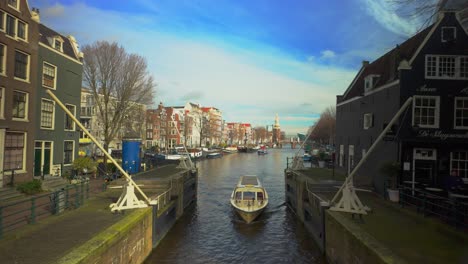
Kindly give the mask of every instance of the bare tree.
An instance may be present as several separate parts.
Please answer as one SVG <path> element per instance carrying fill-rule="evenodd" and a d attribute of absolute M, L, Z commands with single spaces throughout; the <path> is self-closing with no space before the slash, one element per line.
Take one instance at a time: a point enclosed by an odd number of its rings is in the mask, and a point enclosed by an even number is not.
<path fill-rule="evenodd" d="M 454 1 L 448 0 L 386 0 L 395 6 L 395 11 L 399 13 L 404 17 L 409 18 L 413 20 L 422 19 L 422 24 L 418 31 L 422 30 L 431 24 L 434 20 L 439 12 L 440 11 L 446 9 L 448 4 Z M 468 2 L 462 3 L 464 1 L 458 1 L 455 6 L 451 6 L 451 8 L 456 7 L 463 8 L 468 6 Z"/>
<path fill-rule="evenodd" d="M 335 106 L 329 106 L 322 112 L 320 118 L 316 123 L 312 133 L 311 138 L 322 143 L 329 144 L 333 144 L 335 136 L 336 130 L 336 110 Z"/>
<path fill-rule="evenodd" d="M 147 69 L 147 64 L 144 58 L 138 55 L 127 53 L 124 48 L 116 43 L 110 43 L 106 41 L 99 41 L 92 44 L 84 46 L 82 50 L 86 55 L 84 60 L 83 71 L 84 82 L 91 90 L 94 96 L 96 105 L 96 112 L 103 134 L 104 148 L 107 149 L 110 143 L 121 129 L 126 116 L 131 113 L 130 109 L 136 104 L 148 104 L 152 103 L 154 83 Z M 106 156 L 104 156 L 104 162 L 106 162 Z"/>
<path fill-rule="evenodd" d="M 261 143 L 265 142 L 265 141 L 267 137 L 267 133 L 266 128 L 262 126 L 259 126 L 254 128 L 255 134 L 255 138 L 256 142 L 261 142 Z"/>
<path fill-rule="evenodd" d="M 193 114 L 192 123 L 198 132 L 200 136 L 199 139 L 199 146 L 202 147 L 202 141 L 210 137 L 210 124 L 208 119 L 206 115 L 201 111 L 194 111 Z"/>

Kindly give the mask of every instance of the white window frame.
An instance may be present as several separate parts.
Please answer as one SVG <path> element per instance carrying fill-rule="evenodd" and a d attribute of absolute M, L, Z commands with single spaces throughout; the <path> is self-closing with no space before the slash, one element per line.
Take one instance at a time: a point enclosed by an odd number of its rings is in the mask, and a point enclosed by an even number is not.
<path fill-rule="evenodd" d="M 434 125 L 426 125 L 416 124 L 421 128 L 439 128 L 440 105 L 440 97 L 438 96 L 414 96 L 413 100 L 412 109 L 412 126 L 415 126 L 415 115 L 416 103 L 416 99 L 435 99 L 435 108 Z"/>
<path fill-rule="evenodd" d="M 15 121 L 28 121 L 29 103 L 29 93 L 19 90 L 14 90 L 13 92 L 13 96 L 14 98 L 14 93 L 17 92 L 25 94 L 25 107 L 24 112 L 25 110 L 25 114 L 24 118 L 22 118 L 12 117 L 12 120 Z M 14 105 L 13 103 L 12 112 L 13 110 Z M 14 100 L 13 98 L 13 102 L 14 104 Z"/>
<path fill-rule="evenodd" d="M 447 42 L 452 40 L 448 40 L 444 39 L 444 29 L 452 29 L 454 30 L 454 34 L 453 39 L 454 41 L 457 37 L 457 29 L 456 27 L 448 26 L 450 27 L 445 26 L 441 27 L 441 42 Z"/>
<path fill-rule="evenodd" d="M 28 82 L 29 84 L 30 78 L 30 67 L 31 61 L 30 63 L 31 58 L 30 54 L 15 49 L 15 57 L 14 61 L 16 65 L 16 52 L 21 53 L 27 56 L 27 60 L 26 75 L 26 79 L 23 79 L 19 77 L 15 76 L 15 71 L 13 74 L 15 80 L 23 81 L 24 82 Z"/>
<path fill-rule="evenodd" d="M 73 140 L 64 140 L 63 147 L 63 160 L 64 166 L 67 166 L 72 165 L 75 158 L 75 141 Z M 71 162 L 69 163 L 65 163 L 65 142 L 72 142 L 72 155 Z"/>
<path fill-rule="evenodd" d="M 55 122 L 55 102 L 52 100 L 47 99 L 43 98 L 41 100 L 41 104 L 40 121 L 40 128 L 46 130 L 54 130 Z M 52 114 L 51 123 L 51 127 L 43 127 L 42 124 L 42 117 L 43 119 L 42 113 L 43 115 L 42 105 L 44 101 L 47 101 L 48 103 L 52 103 Z"/>
<path fill-rule="evenodd" d="M 5 105 L 5 89 L 4 87 L 0 87 L 0 119 L 5 119 L 4 113 Z"/>
<path fill-rule="evenodd" d="M 72 118 L 67 115 L 68 114 L 64 112 L 64 131 L 76 131 L 76 125 Z M 76 117 L 76 106 L 72 104 L 65 104 L 66 108 L 71 112 L 72 112 L 73 116 Z M 68 129 L 65 127 L 67 118 L 70 118 L 72 125 L 72 129 Z M 69 109 L 68 108 L 69 106 L 73 107 L 73 111 L 72 111 Z"/>
<path fill-rule="evenodd" d="M 2 70 L 0 71 L 0 75 L 5 76 L 6 76 L 7 59 L 7 45 L 0 43 L 0 45 L 1 47 L 2 45 L 4 53 L 3 58 L 4 59 L 0 59 L 0 63 L 2 67 Z"/>
<path fill-rule="evenodd" d="M 10 4 L 9 1 L 10 0 L 7 0 L 7 5 L 12 8 L 18 11 L 19 11 L 19 4 L 20 0 L 16 0 L 16 6 Z"/>
<path fill-rule="evenodd" d="M 42 78 L 41 83 L 42 81 L 42 86 L 53 90 L 56 90 L 57 76 L 57 67 L 54 65 L 48 62 L 44 61 L 43 63 L 42 74 Z M 46 65 L 54 69 L 54 74 L 53 87 L 49 86 L 44 84 L 44 78 L 45 72 L 44 72 Z"/>
<path fill-rule="evenodd" d="M 21 131 L 7 131 L 5 135 L 5 146 L 4 146 L 6 149 L 6 134 L 11 133 L 20 133 L 24 135 L 23 148 L 23 155 L 21 167 L 17 170 L 15 170 L 15 173 L 22 173 L 26 172 L 26 167 L 27 149 L 27 132 Z M 11 175 L 11 172 L 5 172 L 3 173 Z M 6 156 L 6 150 L 4 154 L 4 160 Z M 5 167 L 4 168 L 5 170 Z"/>
<path fill-rule="evenodd" d="M 27 42 L 28 40 L 28 23 L 26 23 L 26 22 L 16 18 L 16 38 L 23 41 Z M 20 37 L 18 33 L 19 33 L 19 26 L 20 22 L 24 24 L 25 25 L 24 32 L 24 38 Z"/>
<path fill-rule="evenodd" d="M 1 20 L 0 22 L 2 22 L 0 25 L 3 25 L 3 28 L 0 27 L 0 32 L 5 32 L 6 30 L 6 15 L 7 13 L 2 10 L 0 10 L 0 20 Z"/>
<path fill-rule="evenodd" d="M 373 127 L 374 123 L 373 125 L 373 114 L 371 113 L 365 113 L 363 119 L 363 129 L 366 130 L 372 127 Z"/>
<path fill-rule="evenodd" d="M 63 48 L 64 40 L 60 37 L 54 37 L 53 40 L 53 48 L 58 51 L 63 52 Z M 56 41 L 60 42 L 60 47 L 57 47 L 56 43 L 58 42 Z"/>
<path fill-rule="evenodd" d="M 461 127 L 456 125 L 457 113 L 457 100 L 462 100 L 466 102 L 467 106 L 465 108 L 465 102 L 463 105 L 462 110 L 461 108 L 462 114 L 462 119 L 464 118 L 468 119 L 468 115 L 466 116 L 463 115 L 463 110 L 467 110 L 468 112 L 468 97 L 455 97 L 454 100 L 454 129 L 468 129 L 468 122 L 464 127 L 462 123 Z"/>
<path fill-rule="evenodd" d="M 461 80 L 468 80 L 468 66 L 468 56 L 454 55 L 443 55 L 427 54 L 425 57 L 425 79 L 440 79 Z M 454 66 L 454 76 L 440 76 L 441 69 L 440 65 L 443 58 L 451 58 L 455 59 Z M 428 75 L 429 60 L 433 60 L 431 62 L 435 63 L 435 65 L 430 65 L 433 69 L 433 75 Z M 463 68 L 464 72 L 462 72 L 462 59 L 465 67 Z"/>
<path fill-rule="evenodd" d="M 461 171 L 464 171 L 464 175 L 460 175 L 459 170 L 456 172 L 458 172 L 458 176 L 460 176 L 464 178 L 468 178 L 468 151 L 452 151 L 454 152 L 450 152 L 450 173 L 452 173 L 453 167 L 453 162 L 456 161 L 461 162 L 465 163 L 465 168 Z M 465 160 L 460 159 L 456 159 L 456 160 L 453 158 L 453 153 L 455 152 L 465 152 Z"/>

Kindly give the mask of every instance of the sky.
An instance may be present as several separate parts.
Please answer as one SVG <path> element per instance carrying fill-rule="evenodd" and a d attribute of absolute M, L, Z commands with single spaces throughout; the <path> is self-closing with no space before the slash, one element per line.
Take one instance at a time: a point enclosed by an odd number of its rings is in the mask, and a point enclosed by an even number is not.
<path fill-rule="evenodd" d="M 409 16 L 407 11 L 390 0 L 289 0 L 113 0 L 29 0 L 29 6 L 40 9 L 41 23 L 65 35 L 73 35 L 81 46 L 104 40 L 117 43 L 131 53 L 135 53 L 147 59 L 149 73 L 153 76 L 156 82 L 154 106 L 162 102 L 166 106 L 181 106 L 191 102 L 220 109 L 226 122 L 237 122 L 250 123 L 254 126 L 272 125 L 278 113 L 281 129 L 288 134 L 304 132 L 317 121 L 323 109 L 336 104 L 336 95 L 342 95 L 359 70 L 363 60 L 372 61 L 416 33 L 421 27 L 422 19 Z"/>

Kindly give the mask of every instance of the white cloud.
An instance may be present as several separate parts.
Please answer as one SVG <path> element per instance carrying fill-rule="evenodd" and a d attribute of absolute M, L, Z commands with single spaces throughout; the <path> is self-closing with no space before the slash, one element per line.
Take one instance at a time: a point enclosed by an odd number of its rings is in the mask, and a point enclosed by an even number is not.
<path fill-rule="evenodd" d="M 375 21 L 388 30 L 396 34 L 406 36 L 410 36 L 414 34 L 417 30 L 420 24 L 417 20 L 417 18 L 412 19 L 410 18 L 405 18 L 397 14 L 394 6 L 392 6 L 391 2 L 387 0 L 361 0 L 365 5 L 366 12 L 373 17 Z"/>
<path fill-rule="evenodd" d="M 321 58 L 323 59 L 327 59 L 334 58 L 336 56 L 335 52 L 334 52 L 331 50 L 325 50 L 321 52 Z"/>
<path fill-rule="evenodd" d="M 41 10 L 43 16 L 48 17 L 63 17 L 65 14 L 65 7 L 59 3 L 57 3 L 43 10 Z"/>
<path fill-rule="evenodd" d="M 81 45 L 99 40 L 116 41 L 124 46 L 128 51 L 138 53 L 147 59 L 150 70 L 158 85 L 157 97 L 154 99 L 155 105 L 161 101 L 166 105 L 182 105 L 188 100 L 187 95 L 193 95 L 192 101 L 207 106 L 214 106 L 223 111 L 223 117 L 226 121 L 249 122 L 255 125 L 272 124 L 275 113 L 279 114 L 285 128 L 304 132 L 315 120 L 314 113 L 320 113 L 325 107 L 335 104 L 336 96 L 344 91 L 354 76 L 354 71 L 327 66 L 323 66 L 312 60 L 300 61 L 283 52 L 270 47 L 259 47 L 253 48 L 233 47 L 226 43 L 215 43 L 211 40 L 200 38 L 196 39 L 181 35 L 160 31 L 157 26 L 150 24 L 155 18 L 144 16 L 136 16 L 99 10 L 82 4 L 77 4 L 70 6 L 62 6 L 63 12 L 67 14 L 66 18 L 58 16 L 42 17 L 46 24 L 59 31 L 74 34 Z M 321 55 L 330 58 L 336 56 L 332 50 L 326 50 Z M 135 30 L 134 25 L 144 23 L 141 29 Z"/>

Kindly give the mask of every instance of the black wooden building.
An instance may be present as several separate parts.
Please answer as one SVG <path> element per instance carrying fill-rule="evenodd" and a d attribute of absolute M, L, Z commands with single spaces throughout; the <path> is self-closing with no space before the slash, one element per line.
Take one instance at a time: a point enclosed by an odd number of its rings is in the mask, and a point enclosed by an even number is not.
<path fill-rule="evenodd" d="M 371 63 L 364 62 L 362 67 L 343 95 L 337 96 L 337 132 L 336 136 L 337 148 L 336 164 L 340 170 L 351 171 L 399 109 L 409 97 L 413 98 L 412 105 L 405 110 L 384 141 L 380 143 L 367 162 L 363 165 L 355 178 L 358 185 L 369 185 L 383 195 L 386 181 L 379 169 L 384 162 L 400 162 L 402 170 L 400 182 L 413 180 L 427 185 L 443 187 L 446 177 L 451 174 L 468 180 L 468 3 L 456 9 L 446 10 L 439 13 L 433 24 Z"/>

